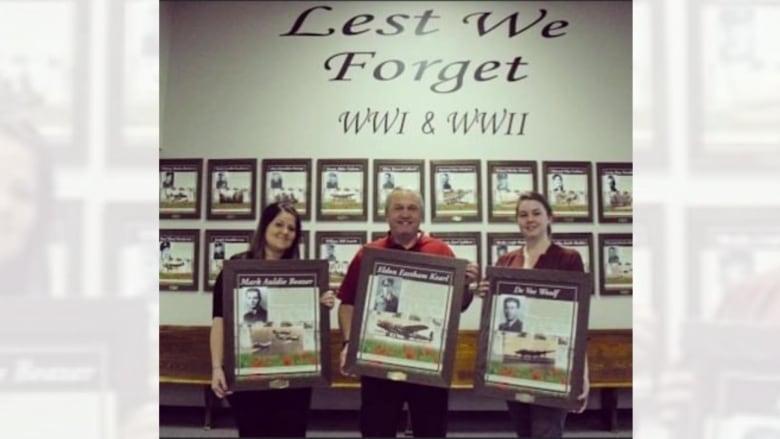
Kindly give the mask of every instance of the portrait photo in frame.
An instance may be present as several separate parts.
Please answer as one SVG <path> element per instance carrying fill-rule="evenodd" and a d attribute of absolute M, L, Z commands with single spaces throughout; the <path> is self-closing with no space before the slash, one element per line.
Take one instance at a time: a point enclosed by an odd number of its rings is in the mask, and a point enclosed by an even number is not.
<path fill-rule="evenodd" d="M 317 161 L 317 171 L 318 191 L 316 221 L 367 221 L 368 159 L 326 160 L 322 159 Z"/>
<path fill-rule="evenodd" d="M 534 161 L 487 161 L 488 181 L 488 222 L 494 223 L 515 223 L 517 202 L 519 195 L 527 191 L 538 192 L 538 164 Z"/>
<path fill-rule="evenodd" d="M 357 252 L 366 242 L 366 231 L 340 231 L 336 232 L 326 231 L 317 231 L 315 234 L 315 259 L 325 259 L 328 263 L 331 288 L 339 288 L 351 261 Z"/>
<path fill-rule="evenodd" d="M 592 166 L 591 162 L 550 162 L 544 161 L 542 175 L 544 193 L 553 210 L 554 217 L 557 222 L 569 222 L 582 223 L 593 222 L 592 207 L 592 184 L 591 180 Z"/>
<path fill-rule="evenodd" d="M 494 265 L 500 257 L 509 252 L 516 250 L 525 245 L 524 237 L 519 233 L 497 233 L 489 232 L 487 235 L 487 252 L 488 260 L 487 265 L 490 266 Z"/>
<path fill-rule="evenodd" d="M 481 165 L 479 160 L 440 160 L 430 162 L 430 176 L 432 200 L 432 210 L 431 219 L 433 223 L 450 222 L 482 222 L 481 183 Z"/>
<path fill-rule="evenodd" d="M 195 229 L 159 229 L 160 256 L 159 269 L 159 289 L 167 291 L 198 291 L 199 245 L 200 230 Z"/>
<path fill-rule="evenodd" d="M 352 319 L 345 369 L 351 373 L 400 381 L 448 388 L 452 382 L 457 334 L 460 316 L 466 260 L 402 251 L 365 247 L 363 253 L 357 291 L 366 291 L 356 297 Z"/>
<path fill-rule="evenodd" d="M 303 221 L 311 220 L 312 170 L 312 159 L 263 159 L 262 164 L 261 204 L 263 208 L 274 202 L 283 202 L 290 203 L 296 210 Z"/>
<path fill-rule="evenodd" d="M 159 159 L 160 182 L 159 205 L 159 219 L 201 219 L 201 186 L 203 167 L 203 159 Z"/>
<path fill-rule="evenodd" d="M 205 232 L 205 239 L 203 261 L 204 259 L 204 279 L 203 288 L 207 291 L 212 291 L 217 277 L 224 267 L 224 263 L 237 254 L 248 251 L 251 240 L 254 234 L 254 230 L 225 230 L 207 229 Z"/>
<path fill-rule="evenodd" d="M 382 222 L 386 221 L 385 210 L 385 202 L 387 197 L 392 190 L 396 188 L 404 188 L 414 190 L 424 195 L 424 160 L 384 160 L 378 159 L 373 161 L 373 177 L 374 197 L 373 204 L 374 208 L 373 213 L 373 222 Z"/>
<path fill-rule="evenodd" d="M 528 270 L 498 267 L 486 267 L 490 286 L 483 303 L 475 375 L 474 392 L 485 396 L 566 409 L 577 409 L 582 403 L 577 398 L 582 394 L 591 290 L 593 285 L 592 274 L 559 270 Z"/>
<path fill-rule="evenodd" d="M 597 163 L 597 167 L 598 219 L 600 223 L 632 223 L 633 213 L 633 188 L 632 181 L 633 167 L 631 163 Z"/>
<path fill-rule="evenodd" d="M 600 274 L 600 295 L 632 295 L 633 289 L 633 239 L 632 234 L 600 234 L 598 238 L 599 242 Z"/>
<path fill-rule="evenodd" d="M 226 262 L 223 276 L 224 344 L 224 370 L 229 389 L 234 391 L 280 389 L 297 387 L 328 386 L 331 380 L 330 331 L 329 310 L 320 303 L 320 296 L 328 290 L 327 264 L 323 261 L 283 260 L 231 260 Z"/>
<path fill-rule="evenodd" d="M 207 219 L 212 220 L 254 220 L 256 215 L 257 159 L 225 159 L 223 160 L 208 160 L 207 165 L 208 186 Z"/>
<path fill-rule="evenodd" d="M 583 262 L 584 270 L 587 273 L 594 273 L 592 265 L 594 260 L 593 239 L 593 233 L 553 233 L 552 237 L 552 241 L 563 247 L 573 249 L 579 253 Z M 594 283 L 592 292 L 595 294 L 595 283 Z M 593 278 L 595 282 L 595 274 Z"/>

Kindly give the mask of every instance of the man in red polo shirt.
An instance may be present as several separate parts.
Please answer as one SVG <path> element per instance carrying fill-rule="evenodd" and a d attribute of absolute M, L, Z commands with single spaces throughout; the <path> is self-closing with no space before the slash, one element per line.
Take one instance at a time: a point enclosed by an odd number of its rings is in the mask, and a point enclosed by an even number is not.
<path fill-rule="evenodd" d="M 370 377 L 361 377 L 361 401 L 360 430 L 363 437 L 395 437 L 404 403 L 408 404 L 411 415 L 412 427 L 415 437 L 445 437 L 447 432 L 448 389 Z M 409 189 L 396 188 L 388 195 L 385 207 L 390 231 L 388 235 L 366 245 L 367 247 L 403 250 L 450 257 L 456 257 L 449 246 L 442 241 L 424 234 L 420 230 L 423 208 L 422 196 L 417 192 Z M 338 296 L 341 301 L 338 313 L 340 326 L 346 341 L 349 336 L 362 257 L 362 248 L 354 257 L 341 284 Z M 469 284 L 479 281 L 479 266 L 472 262 L 466 267 L 466 279 L 462 310 L 468 309 L 474 294 L 468 288 Z M 348 342 L 345 341 L 341 354 L 341 370 L 343 374 Z"/>

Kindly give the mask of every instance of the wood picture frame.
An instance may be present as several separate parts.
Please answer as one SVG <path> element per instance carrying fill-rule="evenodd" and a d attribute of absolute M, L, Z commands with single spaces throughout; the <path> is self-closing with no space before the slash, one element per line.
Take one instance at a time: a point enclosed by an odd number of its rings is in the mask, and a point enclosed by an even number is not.
<path fill-rule="evenodd" d="M 388 194 L 396 187 L 401 187 L 419 192 L 423 196 L 425 192 L 425 160 L 386 160 L 378 159 L 373 161 L 373 222 L 382 222 L 386 221 L 385 208 L 385 201 Z M 424 212 L 423 208 L 423 216 L 422 220 L 425 221 Z"/>
<path fill-rule="evenodd" d="M 488 201 L 488 223 L 515 223 L 517 202 L 519 195 L 528 191 L 538 192 L 538 163 L 534 161 L 487 161 L 488 189 L 487 197 Z"/>
<path fill-rule="evenodd" d="M 328 290 L 327 264 L 323 261 L 309 260 L 231 260 L 226 262 L 223 276 L 224 370 L 229 389 L 236 391 L 278 389 L 300 387 L 329 386 L 331 379 L 330 330 L 330 310 L 320 303 L 320 296 Z"/>
<path fill-rule="evenodd" d="M 257 208 L 257 159 L 212 159 L 207 161 L 207 185 L 208 189 L 207 210 L 207 220 L 255 220 Z"/>
<path fill-rule="evenodd" d="M 431 221 L 435 223 L 450 222 L 482 222 L 481 171 L 481 160 L 436 160 L 430 162 L 430 181 L 432 198 L 431 207 Z"/>
<path fill-rule="evenodd" d="M 594 284 L 592 292 L 595 294 L 595 278 L 594 263 L 596 262 L 594 258 L 594 239 L 592 233 L 588 232 L 586 233 L 553 233 L 552 237 L 552 241 L 563 247 L 571 248 L 577 251 L 580 255 L 583 261 L 584 269 L 586 273 L 593 273 Z"/>
<path fill-rule="evenodd" d="M 159 159 L 160 182 L 159 205 L 159 219 L 200 219 L 202 211 L 202 199 L 201 195 L 202 185 L 203 159 Z"/>
<path fill-rule="evenodd" d="M 263 159 L 261 166 L 261 203 L 262 209 L 274 202 L 286 202 L 292 204 L 298 213 L 302 221 L 307 221 L 311 219 L 312 203 L 312 159 Z"/>
<path fill-rule="evenodd" d="M 330 288 L 338 289 L 347 271 L 349 264 L 357 252 L 366 242 L 366 231 L 317 231 L 315 234 L 315 259 L 325 259 L 328 263 Z"/>
<path fill-rule="evenodd" d="M 252 238 L 254 234 L 254 230 L 248 229 L 235 230 L 221 229 L 206 229 L 205 233 L 203 263 L 203 286 L 204 290 L 211 291 L 220 272 L 223 270 L 225 261 L 229 260 L 236 254 L 248 251 Z"/>
<path fill-rule="evenodd" d="M 345 365 L 347 371 L 361 375 L 439 387 L 449 387 L 452 380 L 465 272 L 466 260 L 404 251 L 364 247 L 357 291 L 367 292 L 356 296 Z"/>
<path fill-rule="evenodd" d="M 596 163 L 596 170 L 598 198 L 598 219 L 600 223 L 632 223 L 633 213 L 633 187 L 632 183 L 633 167 L 632 163 Z"/>
<path fill-rule="evenodd" d="M 525 240 L 520 232 L 509 233 L 499 232 L 489 232 L 487 235 L 487 266 L 493 266 L 501 256 L 509 252 L 516 250 L 520 247 L 525 245 Z"/>
<path fill-rule="evenodd" d="M 621 233 L 619 234 L 600 234 L 598 238 L 599 248 L 600 292 L 602 296 L 633 295 L 633 236 L 629 233 Z"/>
<path fill-rule="evenodd" d="M 592 162 L 571 162 L 545 161 L 542 165 L 543 169 L 542 176 L 544 194 L 552 208 L 555 221 L 561 223 L 588 223 L 593 222 L 592 205 L 593 194 L 592 185 Z"/>
<path fill-rule="evenodd" d="M 587 344 L 587 331 L 593 276 L 588 273 L 558 270 L 531 270 L 497 267 L 488 267 L 489 291 L 484 297 L 475 373 L 474 392 L 486 396 L 571 410 L 579 407 L 582 403 L 577 397 L 582 393 Z"/>
<path fill-rule="evenodd" d="M 166 291 L 197 291 L 198 289 L 200 231 L 196 229 L 159 229 L 160 252 L 159 275 L 159 289 Z"/>
<path fill-rule="evenodd" d="M 368 209 L 368 159 L 322 159 L 317 161 L 317 170 L 318 192 L 316 211 L 316 221 L 366 221 Z"/>
<path fill-rule="evenodd" d="M 431 236 L 444 241 L 453 250 L 456 258 L 464 259 L 468 261 L 477 263 L 479 267 L 483 268 L 482 261 L 482 243 L 481 232 L 474 231 L 472 232 L 432 232 Z"/>

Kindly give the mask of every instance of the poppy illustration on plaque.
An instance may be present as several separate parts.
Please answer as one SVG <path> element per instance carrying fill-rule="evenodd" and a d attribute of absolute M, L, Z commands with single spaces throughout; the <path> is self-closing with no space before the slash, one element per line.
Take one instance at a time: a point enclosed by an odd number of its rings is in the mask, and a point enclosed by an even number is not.
<path fill-rule="evenodd" d="M 537 163 L 529 161 L 488 161 L 489 190 L 488 195 L 489 214 L 488 218 L 490 222 L 515 222 L 517 201 L 521 193 L 528 191 L 537 191 Z"/>
<path fill-rule="evenodd" d="M 563 222 L 592 222 L 592 197 L 591 182 L 592 166 L 590 162 L 543 162 L 543 175 L 544 191 L 555 214 L 556 220 Z"/>
<path fill-rule="evenodd" d="M 433 196 L 433 209 L 432 222 L 480 222 L 482 218 L 482 212 L 480 200 L 481 185 L 480 160 L 468 160 L 466 161 L 432 161 L 430 165 L 431 169 L 431 184 Z"/>
<path fill-rule="evenodd" d="M 231 159 L 227 160 L 208 160 L 208 177 L 209 199 L 207 217 L 209 219 L 238 220 L 245 219 L 254 219 L 256 204 L 255 198 L 256 174 L 256 159 Z"/>
<path fill-rule="evenodd" d="M 365 221 L 367 217 L 367 206 L 366 195 L 368 161 L 364 159 L 354 160 L 319 160 L 317 164 L 318 168 L 319 194 L 317 202 L 317 221 Z"/>

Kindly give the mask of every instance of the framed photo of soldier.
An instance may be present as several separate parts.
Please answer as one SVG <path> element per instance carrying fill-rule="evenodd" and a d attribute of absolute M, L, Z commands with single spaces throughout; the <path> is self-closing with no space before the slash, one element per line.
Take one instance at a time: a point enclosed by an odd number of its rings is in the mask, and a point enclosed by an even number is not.
<path fill-rule="evenodd" d="M 224 367 L 228 386 L 235 391 L 277 389 L 310 386 L 328 386 L 331 378 L 330 333 L 329 310 L 320 304 L 320 297 L 328 288 L 327 262 L 314 260 L 232 260 L 226 262 L 223 276 L 224 344 L 225 348 Z"/>
<path fill-rule="evenodd" d="M 424 254 L 366 247 L 363 252 L 358 290 L 366 293 L 356 295 L 345 368 L 350 372 L 362 375 L 448 388 L 452 381 L 453 368 L 466 264 L 465 260 Z"/>
<path fill-rule="evenodd" d="M 575 409 L 582 403 L 576 398 L 582 393 L 590 299 L 593 284 L 592 275 L 587 273 L 555 270 L 527 270 L 498 267 L 487 267 L 487 276 L 490 281 L 489 291 L 484 298 L 475 372 L 475 393 L 491 397 L 566 409 Z"/>
<path fill-rule="evenodd" d="M 223 160 L 207 160 L 208 189 L 207 220 L 254 220 L 256 215 L 257 159 L 227 159 Z"/>
<path fill-rule="evenodd" d="M 385 202 L 387 197 L 392 190 L 396 188 L 404 188 L 414 190 L 424 195 L 424 160 L 373 160 L 374 209 L 373 214 L 373 221 L 378 222 L 386 221 L 385 208 Z"/>
<path fill-rule="evenodd" d="M 199 219 L 201 215 L 201 186 L 203 167 L 203 159 L 160 159 L 159 163 L 160 181 L 159 206 L 159 219 Z"/>
<path fill-rule="evenodd" d="M 456 257 L 462 259 L 475 262 L 482 268 L 482 241 L 480 232 L 432 232 L 431 235 L 436 238 L 440 239 L 446 243 L 454 252 Z"/>
<path fill-rule="evenodd" d="M 633 287 L 633 239 L 632 234 L 600 234 L 598 238 L 599 242 L 600 274 L 600 295 L 632 295 Z"/>
<path fill-rule="evenodd" d="M 160 258 L 159 263 L 159 290 L 176 291 L 198 291 L 199 245 L 200 230 L 194 229 L 159 229 Z"/>
<path fill-rule="evenodd" d="M 592 187 L 591 178 L 593 165 L 589 162 L 544 162 L 543 163 L 543 191 L 552 208 L 556 222 L 565 222 L 584 223 L 593 222 L 592 207 Z"/>
<path fill-rule="evenodd" d="M 442 160 L 430 162 L 430 174 L 432 201 L 432 222 L 436 223 L 447 222 L 482 222 L 481 185 L 481 166 L 479 160 Z"/>
<path fill-rule="evenodd" d="M 368 159 L 335 160 L 322 159 L 317 161 L 317 178 L 319 186 L 316 217 L 317 221 L 367 221 Z"/>
<path fill-rule="evenodd" d="M 203 257 L 205 270 L 204 271 L 204 289 L 208 291 L 212 290 L 219 273 L 223 270 L 225 261 L 229 260 L 238 253 L 248 251 L 250 243 L 254 233 L 254 230 L 223 230 L 207 229 L 205 232 L 205 243 L 204 247 L 205 251 Z"/>
<path fill-rule="evenodd" d="M 632 181 L 633 167 L 631 163 L 597 163 L 598 217 L 600 223 L 631 223 L 633 214 L 633 192 Z"/>
<path fill-rule="evenodd" d="M 538 164 L 534 161 L 488 161 L 487 166 L 489 191 L 488 192 L 488 221 L 492 223 L 515 223 L 517 202 L 519 195 L 527 191 L 538 191 Z"/>
<path fill-rule="evenodd" d="M 261 203 L 263 208 L 274 202 L 282 202 L 291 204 L 296 209 L 303 222 L 311 219 L 311 208 L 312 159 L 264 159 L 262 163 L 262 178 Z"/>
<path fill-rule="evenodd" d="M 487 250 L 488 260 L 487 265 L 490 266 L 494 265 L 500 257 L 525 245 L 525 241 L 520 233 L 495 233 L 489 232 L 487 235 Z"/>
<path fill-rule="evenodd" d="M 347 271 L 349 264 L 357 252 L 366 242 L 366 231 L 341 231 L 337 232 L 323 231 L 317 231 L 315 234 L 315 259 L 323 259 L 328 262 L 328 266 L 330 281 L 330 287 L 335 289 L 339 287 Z"/>
<path fill-rule="evenodd" d="M 573 249 L 579 253 L 583 262 L 584 271 L 587 273 L 593 273 L 592 261 L 594 261 L 593 242 L 593 233 L 554 233 L 552 236 L 552 240 L 560 246 Z M 592 290 L 595 295 L 595 283 Z"/>

